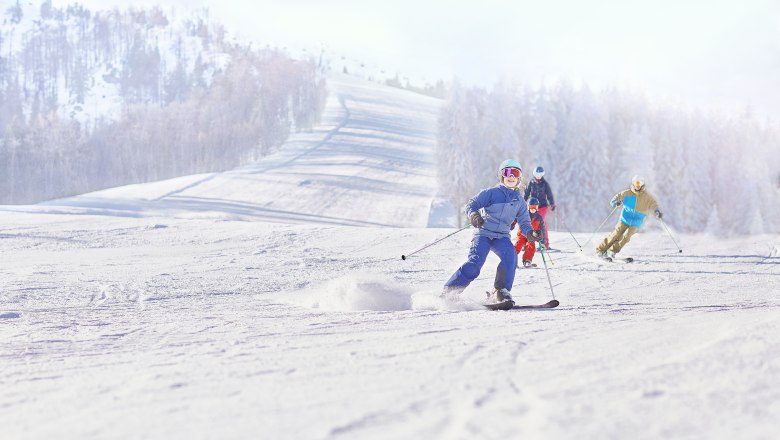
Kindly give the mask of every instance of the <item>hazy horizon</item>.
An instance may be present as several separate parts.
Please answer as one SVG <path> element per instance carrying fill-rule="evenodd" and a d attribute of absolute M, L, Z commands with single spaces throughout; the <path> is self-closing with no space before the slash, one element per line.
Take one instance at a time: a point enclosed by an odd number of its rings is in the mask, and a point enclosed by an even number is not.
<path fill-rule="evenodd" d="M 143 6 L 158 4 L 185 8 L 208 7 L 211 17 L 225 24 L 231 35 L 289 49 L 293 56 L 296 50 L 326 51 L 336 58 L 344 56 L 422 81 L 450 80 L 456 78 L 464 84 L 489 87 L 501 78 L 510 78 L 534 85 L 562 79 L 595 87 L 614 86 L 643 90 L 659 100 L 672 99 L 685 104 L 737 112 L 749 107 L 756 113 L 780 117 L 780 89 L 774 85 L 780 70 L 780 3 L 764 0 L 751 0 L 737 4 L 728 1 L 656 2 L 651 5 L 633 0 L 617 4 L 602 0 L 586 3 L 571 1 L 536 2 L 522 1 L 493 1 L 470 7 L 457 6 L 438 0 L 423 3 L 404 0 L 393 2 L 365 2 L 341 0 L 324 4 L 311 0 L 283 1 L 251 0 L 149 1 L 81 0 L 81 4 L 93 9 L 132 4 Z M 62 0 L 52 2 L 55 6 L 73 2 Z"/>

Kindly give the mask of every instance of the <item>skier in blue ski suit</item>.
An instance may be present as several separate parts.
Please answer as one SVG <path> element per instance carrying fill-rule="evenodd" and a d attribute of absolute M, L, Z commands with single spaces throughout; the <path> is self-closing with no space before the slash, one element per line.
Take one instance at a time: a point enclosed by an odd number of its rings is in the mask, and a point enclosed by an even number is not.
<path fill-rule="evenodd" d="M 492 251 L 500 258 L 492 300 L 496 302 L 510 300 L 517 262 L 517 255 L 510 237 L 510 232 L 516 222 L 529 241 L 541 241 L 542 234 L 532 228 L 526 204 L 518 188 L 522 176 L 519 162 L 512 160 L 505 160 L 499 168 L 500 185 L 483 190 L 467 202 L 465 211 L 475 231 L 467 261 L 461 265 L 445 284 L 442 296 L 461 293 L 478 276 L 486 260 L 488 251 Z"/>

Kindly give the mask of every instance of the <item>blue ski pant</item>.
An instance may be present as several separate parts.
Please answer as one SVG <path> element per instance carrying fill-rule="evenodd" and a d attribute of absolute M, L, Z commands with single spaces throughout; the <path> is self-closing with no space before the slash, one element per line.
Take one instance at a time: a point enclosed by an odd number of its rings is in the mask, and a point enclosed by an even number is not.
<path fill-rule="evenodd" d="M 480 236 L 474 236 L 467 261 L 462 265 L 458 269 L 445 284 L 445 288 L 452 289 L 463 289 L 479 276 L 481 269 L 485 262 L 489 251 L 494 252 L 501 260 L 497 268 L 497 275 L 494 287 L 498 289 L 505 288 L 511 292 L 517 263 L 517 255 L 514 246 L 509 237 L 495 238 Z"/>

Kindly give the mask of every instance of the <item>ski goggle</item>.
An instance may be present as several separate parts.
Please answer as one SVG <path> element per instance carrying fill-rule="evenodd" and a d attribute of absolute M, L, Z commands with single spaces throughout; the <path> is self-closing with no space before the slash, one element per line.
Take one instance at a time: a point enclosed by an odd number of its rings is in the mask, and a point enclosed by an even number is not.
<path fill-rule="evenodd" d="M 530 210 L 538 210 L 538 205 L 531 205 L 527 208 Z"/>
<path fill-rule="evenodd" d="M 513 176 L 519 179 L 521 174 L 521 170 L 516 168 L 503 168 L 502 173 L 503 177 L 508 177 Z"/>
<path fill-rule="evenodd" d="M 644 185 L 644 182 L 639 180 L 637 180 L 633 182 L 634 185 L 638 187 L 640 187 Z"/>

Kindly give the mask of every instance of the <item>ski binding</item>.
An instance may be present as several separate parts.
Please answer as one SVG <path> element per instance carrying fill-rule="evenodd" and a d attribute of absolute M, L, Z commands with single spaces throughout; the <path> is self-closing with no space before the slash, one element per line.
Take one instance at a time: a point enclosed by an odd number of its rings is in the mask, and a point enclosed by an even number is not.
<path fill-rule="evenodd" d="M 512 309 L 514 305 L 514 301 L 510 300 L 506 300 L 506 301 L 499 302 L 497 303 L 483 304 L 484 307 L 490 310 L 508 310 Z"/>

